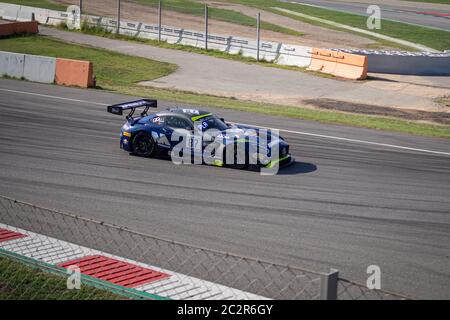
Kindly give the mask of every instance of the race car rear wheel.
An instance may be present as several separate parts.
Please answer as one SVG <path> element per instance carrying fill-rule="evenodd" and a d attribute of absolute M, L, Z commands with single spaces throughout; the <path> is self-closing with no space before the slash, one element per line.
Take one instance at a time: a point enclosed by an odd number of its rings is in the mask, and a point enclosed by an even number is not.
<path fill-rule="evenodd" d="M 133 146 L 133 153 L 139 156 L 146 157 L 153 157 L 156 151 L 156 146 L 154 141 L 150 134 L 141 131 L 137 133 L 133 139 L 132 148 Z"/>

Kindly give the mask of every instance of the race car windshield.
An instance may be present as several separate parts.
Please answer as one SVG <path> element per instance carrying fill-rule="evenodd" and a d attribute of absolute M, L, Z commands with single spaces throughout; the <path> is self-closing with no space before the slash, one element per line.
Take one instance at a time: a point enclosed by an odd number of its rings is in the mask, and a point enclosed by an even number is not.
<path fill-rule="evenodd" d="M 200 120 L 202 121 L 201 122 L 201 130 L 204 131 L 211 129 L 216 129 L 220 131 L 226 130 L 229 128 L 228 127 L 223 121 L 218 118 L 214 116 L 211 116 Z"/>

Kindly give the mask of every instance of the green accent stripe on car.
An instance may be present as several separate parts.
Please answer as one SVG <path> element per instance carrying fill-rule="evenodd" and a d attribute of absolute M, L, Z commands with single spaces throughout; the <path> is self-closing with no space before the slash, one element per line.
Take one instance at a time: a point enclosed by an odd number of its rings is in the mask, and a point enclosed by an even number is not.
<path fill-rule="evenodd" d="M 273 166 L 274 166 L 278 163 L 290 157 L 290 155 L 287 155 L 287 156 L 274 160 L 268 163 L 265 167 L 268 168 L 273 168 Z"/>
<path fill-rule="evenodd" d="M 191 116 L 192 121 L 196 121 L 205 117 L 210 116 L 213 114 L 211 113 L 207 113 L 209 114 L 204 114 L 192 117 Z"/>
<path fill-rule="evenodd" d="M 213 166 L 217 166 L 222 167 L 223 165 L 223 161 L 217 159 L 215 160 L 214 160 L 212 164 Z"/>

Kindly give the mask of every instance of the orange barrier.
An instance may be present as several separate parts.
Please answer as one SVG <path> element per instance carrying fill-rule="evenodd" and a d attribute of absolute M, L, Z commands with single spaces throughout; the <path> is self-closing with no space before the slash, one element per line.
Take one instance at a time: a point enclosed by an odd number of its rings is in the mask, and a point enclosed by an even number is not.
<path fill-rule="evenodd" d="M 4 37 L 9 36 L 15 33 L 14 32 L 12 25 L 12 24 L 7 23 L 9 24 L 0 24 L 0 37 Z"/>
<path fill-rule="evenodd" d="M 38 22 L 36 21 L 32 21 L 28 22 L 19 22 L 0 24 L 0 37 L 11 36 L 11 35 L 30 34 L 36 34 L 39 32 L 38 27 Z"/>
<path fill-rule="evenodd" d="M 28 22 L 15 22 L 13 26 L 15 35 L 16 34 L 36 34 L 39 32 L 38 27 L 38 22 L 36 21 L 32 21 Z"/>
<path fill-rule="evenodd" d="M 312 50 L 312 58 L 311 63 L 308 69 L 311 70 L 334 75 L 339 77 L 356 80 L 364 80 L 367 76 L 368 64 L 368 60 L 367 56 L 351 54 L 329 50 L 314 48 Z"/>
<path fill-rule="evenodd" d="M 93 66 L 92 62 L 88 61 L 83 61 L 67 59 L 57 58 L 56 63 L 55 82 L 59 85 L 75 86 L 87 88 L 95 86 L 95 81 L 93 73 Z"/>

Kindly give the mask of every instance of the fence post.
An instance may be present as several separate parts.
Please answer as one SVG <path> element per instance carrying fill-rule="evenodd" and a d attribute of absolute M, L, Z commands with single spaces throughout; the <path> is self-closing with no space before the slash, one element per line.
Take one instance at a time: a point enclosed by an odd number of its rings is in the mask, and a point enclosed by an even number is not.
<path fill-rule="evenodd" d="M 257 17 L 257 61 L 261 60 L 260 59 L 260 16 L 261 16 L 260 12 L 258 12 Z"/>
<path fill-rule="evenodd" d="M 83 0 L 79 0 L 80 15 L 80 22 L 81 20 L 82 12 L 83 4 Z"/>
<path fill-rule="evenodd" d="M 320 300 L 337 300 L 337 296 L 338 282 L 339 271 L 335 269 L 330 269 L 330 273 L 322 275 L 321 278 L 321 283 Z"/>
<path fill-rule="evenodd" d="M 208 50 L 208 24 L 209 12 L 207 4 L 205 4 L 205 50 Z"/>
<path fill-rule="evenodd" d="M 121 6 L 121 0 L 118 0 L 117 17 L 117 26 L 116 33 L 119 34 L 120 28 L 120 22 Z"/>
<path fill-rule="evenodd" d="M 158 41 L 161 41 L 161 36 L 162 18 L 162 2 L 163 1 L 159 0 L 158 7 Z"/>

